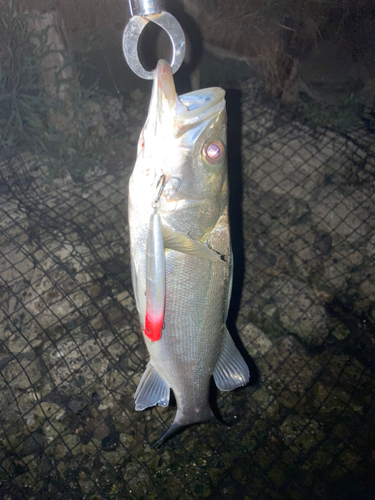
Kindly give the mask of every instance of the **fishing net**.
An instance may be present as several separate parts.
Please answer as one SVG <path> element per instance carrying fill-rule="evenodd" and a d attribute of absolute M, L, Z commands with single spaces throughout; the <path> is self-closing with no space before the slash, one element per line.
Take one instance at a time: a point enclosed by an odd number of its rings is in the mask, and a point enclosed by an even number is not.
<path fill-rule="evenodd" d="M 214 393 L 217 409 L 231 427 L 203 424 L 188 429 L 157 450 L 150 446 L 172 423 L 176 408 L 154 408 L 135 413 L 133 395 L 149 358 L 141 338 L 131 286 L 127 218 L 127 185 L 134 159 L 136 137 L 144 117 L 148 96 L 140 94 L 126 105 L 132 125 L 123 141 L 127 148 L 111 165 L 86 173 L 84 182 L 73 182 L 69 175 L 52 181 L 41 159 L 25 153 L 1 164 L 0 187 L 0 478 L 2 499 L 181 499 L 228 499 L 373 498 L 375 494 L 373 478 L 375 436 L 373 428 L 375 288 L 374 237 L 375 160 L 373 135 L 364 122 L 346 134 L 325 128 L 314 127 L 265 98 L 253 81 L 242 86 L 242 92 L 228 92 L 230 177 L 232 189 L 231 212 L 236 263 L 233 305 L 230 316 L 234 338 L 242 343 L 253 375 L 249 386 L 230 393 Z"/>

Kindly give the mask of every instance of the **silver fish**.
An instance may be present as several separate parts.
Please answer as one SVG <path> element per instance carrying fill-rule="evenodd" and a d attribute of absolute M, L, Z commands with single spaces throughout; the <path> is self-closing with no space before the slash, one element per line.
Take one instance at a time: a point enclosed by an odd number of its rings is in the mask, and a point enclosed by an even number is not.
<path fill-rule="evenodd" d="M 227 176 L 225 91 L 220 88 L 211 88 L 192 92 L 178 97 L 169 64 L 161 59 L 156 68 L 148 116 L 139 140 L 137 159 L 129 184 L 129 219 L 133 286 L 143 335 L 151 359 L 135 393 L 136 411 L 155 405 L 168 406 L 171 388 L 177 401 L 177 413 L 172 425 L 158 442 L 162 442 L 182 427 L 208 420 L 216 421 L 208 402 L 211 376 L 221 391 L 229 391 L 246 384 L 250 377 L 248 367 L 234 344 L 225 324 L 229 306 L 231 290 L 232 263 L 228 211 L 228 181 Z"/>

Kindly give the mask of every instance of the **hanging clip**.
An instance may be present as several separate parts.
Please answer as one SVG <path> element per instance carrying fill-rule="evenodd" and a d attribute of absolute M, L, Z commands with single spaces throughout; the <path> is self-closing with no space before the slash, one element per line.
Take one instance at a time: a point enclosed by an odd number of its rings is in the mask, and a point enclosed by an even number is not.
<path fill-rule="evenodd" d="M 131 18 L 125 28 L 123 36 L 123 52 L 129 66 L 136 74 L 142 78 L 150 80 L 154 79 L 154 72 L 146 70 L 142 65 L 139 59 L 138 50 L 138 44 L 139 38 L 144 28 L 150 21 L 158 25 L 168 33 L 172 46 L 172 59 L 170 63 L 173 74 L 179 69 L 183 61 L 185 54 L 185 37 L 182 29 L 176 18 L 169 13 L 165 11 L 165 5 L 164 0 L 128 0 Z"/>

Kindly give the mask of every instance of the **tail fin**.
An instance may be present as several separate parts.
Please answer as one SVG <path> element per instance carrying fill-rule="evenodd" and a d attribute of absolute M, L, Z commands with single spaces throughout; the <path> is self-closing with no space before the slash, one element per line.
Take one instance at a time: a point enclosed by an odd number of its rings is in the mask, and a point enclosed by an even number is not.
<path fill-rule="evenodd" d="M 174 422 L 173 422 L 169 428 L 152 446 L 152 448 L 156 447 L 160 447 L 162 445 L 173 436 L 180 432 L 182 432 L 189 425 L 179 425 L 178 423 Z"/>
<path fill-rule="evenodd" d="M 192 425 L 204 422 L 209 422 L 222 425 L 227 425 L 216 418 L 212 412 L 211 408 L 208 407 L 205 411 L 200 412 L 198 420 L 197 418 L 197 414 L 195 413 L 192 418 L 187 418 L 181 414 L 178 410 L 174 421 L 166 432 L 162 435 L 160 439 L 153 444 L 152 447 L 159 447 L 172 437 L 177 434 L 181 432 L 191 425 Z"/>

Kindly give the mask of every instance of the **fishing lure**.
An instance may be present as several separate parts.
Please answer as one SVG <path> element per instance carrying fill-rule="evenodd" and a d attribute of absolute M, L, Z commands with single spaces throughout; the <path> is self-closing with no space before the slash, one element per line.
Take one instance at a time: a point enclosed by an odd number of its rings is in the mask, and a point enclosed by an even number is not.
<path fill-rule="evenodd" d="M 162 222 L 158 210 L 159 200 L 164 188 L 165 180 L 164 174 L 159 180 L 157 187 L 160 185 L 160 190 L 153 204 L 154 213 L 151 215 L 149 224 L 146 248 L 146 306 L 145 327 L 144 334 L 152 341 L 158 341 L 161 336 L 161 331 L 163 326 L 165 303 L 165 255 L 163 237 Z"/>

